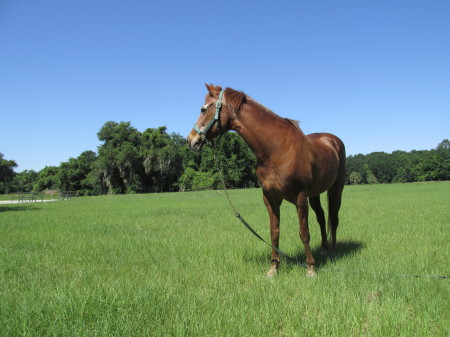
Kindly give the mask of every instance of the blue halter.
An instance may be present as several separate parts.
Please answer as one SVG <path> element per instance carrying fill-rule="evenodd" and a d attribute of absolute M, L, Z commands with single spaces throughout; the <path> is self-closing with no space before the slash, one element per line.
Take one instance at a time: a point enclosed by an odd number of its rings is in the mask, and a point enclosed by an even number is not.
<path fill-rule="evenodd" d="M 222 99 L 225 89 L 222 89 L 216 102 L 216 109 L 214 118 L 210 121 L 208 125 L 201 131 L 196 122 L 194 125 L 194 129 L 201 137 L 204 142 L 206 139 L 206 135 L 207 133 L 214 124 L 216 122 L 218 122 L 218 126 L 220 130 L 220 113 L 222 105 Z"/>

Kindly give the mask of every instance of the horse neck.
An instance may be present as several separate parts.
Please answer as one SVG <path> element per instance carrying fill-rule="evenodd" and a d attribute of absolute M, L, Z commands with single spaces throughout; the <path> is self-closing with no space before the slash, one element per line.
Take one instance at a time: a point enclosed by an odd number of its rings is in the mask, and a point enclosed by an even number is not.
<path fill-rule="evenodd" d="M 259 162 L 264 162 L 278 156 L 283 155 L 286 150 L 290 148 L 290 137 L 295 137 L 297 141 L 307 143 L 306 137 L 300 129 L 298 129 L 287 120 L 277 115 L 261 105 L 249 99 L 248 104 L 244 104 L 236 115 L 232 123 L 232 129 L 238 132 L 254 153 Z"/>

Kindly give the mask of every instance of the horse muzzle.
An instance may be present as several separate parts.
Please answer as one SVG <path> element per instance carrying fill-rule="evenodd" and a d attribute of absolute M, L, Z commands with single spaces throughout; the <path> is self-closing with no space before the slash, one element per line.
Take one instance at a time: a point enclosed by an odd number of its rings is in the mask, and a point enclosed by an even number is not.
<path fill-rule="evenodd" d="M 200 136 L 195 130 L 192 130 L 190 134 L 186 137 L 188 138 L 186 139 L 190 149 L 196 151 L 200 151 L 205 143 L 207 142 L 205 138 Z"/>

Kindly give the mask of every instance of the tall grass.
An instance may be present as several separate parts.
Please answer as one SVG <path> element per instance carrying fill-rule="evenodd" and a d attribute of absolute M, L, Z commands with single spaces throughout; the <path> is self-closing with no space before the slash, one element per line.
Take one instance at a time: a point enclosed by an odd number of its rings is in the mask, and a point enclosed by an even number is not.
<path fill-rule="evenodd" d="M 296 262 L 283 260 L 279 276 L 271 282 L 264 277 L 269 267 L 270 249 L 252 236 L 234 217 L 223 193 L 215 191 L 120 196 L 82 197 L 68 201 L 0 206 L 0 336 L 349 336 L 444 336 L 449 334 L 449 279 L 437 279 L 428 276 L 449 275 L 450 182 L 434 183 L 361 186 L 345 187 L 338 238 L 340 245 L 339 255 L 333 263 L 319 255 L 320 238 L 318 226 L 311 211 L 310 227 L 314 252 L 319 269 L 315 278 L 309 280 L 300 264 L 305 258 L 298 234 L 298 223 L 294 206 L 286 203 L 282 205 L 281 246 Z M 231 196 L 242 214 L 263 237 L 268 238 L 268 219 L 259 189 L 230 191 Z"/>

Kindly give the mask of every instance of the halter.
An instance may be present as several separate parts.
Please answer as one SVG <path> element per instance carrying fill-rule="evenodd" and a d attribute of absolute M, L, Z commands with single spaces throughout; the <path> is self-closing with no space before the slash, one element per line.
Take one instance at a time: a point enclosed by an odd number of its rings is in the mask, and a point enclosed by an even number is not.
<path fill-rule="evenodd" d="M 219 97 L 215 104 L 216 106 L 215 116 L 214 117 L 205 128 L 201 131 L 196 122 L 194 125 L 194 129 L 201 137 L 202 141 L 207 141 L 206 136 L 207 133 L 217 120 L 218 124 L 219 133 L 221 128 L 220 126 L 220 113 L 222 105 L 222 99 L 225 89 L 222 89 L 219 95 Z"/>

